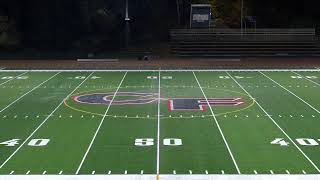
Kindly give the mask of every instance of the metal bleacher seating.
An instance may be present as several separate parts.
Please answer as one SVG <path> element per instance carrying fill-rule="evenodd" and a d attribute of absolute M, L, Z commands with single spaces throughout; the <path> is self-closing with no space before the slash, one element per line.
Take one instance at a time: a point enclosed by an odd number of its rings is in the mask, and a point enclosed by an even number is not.
<path fill-rule="evenodd" d="M 170 41 L 171 53 L 177 56 L 184 57 L 188 57 L 233 56 L 291 56 L 297 56 L 301 55 L 303 56 L 307 55 L 314 56 L 320 55 L 319 39 L 316 33 L 315 29 L 247 29 L 244 33 L 239 29 L 175 29 L 170 31 Z"/>

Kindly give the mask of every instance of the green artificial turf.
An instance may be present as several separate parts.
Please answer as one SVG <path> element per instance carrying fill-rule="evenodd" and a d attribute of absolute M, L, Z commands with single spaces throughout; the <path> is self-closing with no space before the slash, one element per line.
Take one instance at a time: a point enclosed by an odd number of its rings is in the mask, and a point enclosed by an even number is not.
<path fill-rule="evenodd" d="M 92 72 L 81 71 L 67 72 L 7 71 L 0 71 L 0 175 L 11 174 L 273 174 L 318 174 L 320 165 L 320 95 L 320 71 L 314 71 L 195 71 L 146 71 Z M 108 98 L 113 102 L 131 101 L 148 97 L 131 96 L 130 93 L 149 93 L 150 103 L 130 104 L 99 104 L 81 103 L 75 99 L 81 96 L 104 93 L 116 94 Z M 191 99 L 204 102 L 203 110 L 174 110 L 171 103 L 176 99 Z M 207 106 L 207 101 L 214 98 L 239 98 L 242 104 L 236 106 L 216 105 Z M 128 95 L 116 95 L 127 92 Z M 145 141 L 149 142 L 146 146 Z"/>

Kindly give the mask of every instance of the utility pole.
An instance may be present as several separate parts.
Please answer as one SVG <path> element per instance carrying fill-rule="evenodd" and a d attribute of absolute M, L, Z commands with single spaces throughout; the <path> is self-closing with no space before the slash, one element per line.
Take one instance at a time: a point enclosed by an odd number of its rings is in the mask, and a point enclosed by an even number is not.
<path fill-rule="evenodd" d="M 243 33 L 243 14 L 244 4 L 243 0 L 241 0 L 241 36 Z"/>
<path fill-rule="evenodd" d="M 125 48 L 127 49 L 129 48 L 130 30 L 130 26 L 129 22 L 130 22 L 129 14 L 128 5 L 129 7 L 128 2 L 128 0 L 126 0 L 125 5 L 125 12 L 126 10 L 125 15 Z"/>
<path fill-rule="evenodd" d="M 179 27 L 181 24 L 181 20 L 180 7 L 180 2 L 181 1 L 177 0 L 176 1 L 177 10 L 178 22 Z"/>

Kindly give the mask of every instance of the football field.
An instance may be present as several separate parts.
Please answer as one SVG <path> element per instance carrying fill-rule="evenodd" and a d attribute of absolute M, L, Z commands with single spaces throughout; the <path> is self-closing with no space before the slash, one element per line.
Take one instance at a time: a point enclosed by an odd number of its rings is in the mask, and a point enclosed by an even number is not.
<path fill-rule="evenodd" d="M 320 70 L 184 70 L 178 71 L 151 70 L 139 71 L 132 70 L 106 71 L 18 71 L 0 70 L 0 175 L 161 175 L 214 175 L 221 174 L 320 174 Z"/>

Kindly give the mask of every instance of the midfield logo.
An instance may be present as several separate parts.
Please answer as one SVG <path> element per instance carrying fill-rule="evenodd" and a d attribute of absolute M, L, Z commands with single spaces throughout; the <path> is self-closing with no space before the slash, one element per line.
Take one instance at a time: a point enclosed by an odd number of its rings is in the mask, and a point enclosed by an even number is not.
<path fill-rule="evenodd" d="M 113 99 L 114 93 L 93 93 L 76 96 L 72 97 L 75 102 L 86 104 L 95 104 L 108 105 L 112 102 L 113 107 L 114 106 L 135 105 L 139 105 L 155 103 L 159 100 L 157 93 L 147 93 L 125 92 L 118 92 L 115 99 Z M 206 106 L 210 105 L 211 106 L 238 106 L 244 103 L 241 97 L 232 98 L 208 98 L 208 102 L 205 98 L 161 98 L 161 100 L 167 101 L 168 112 L 175 111 L 206 111 Z"/>

